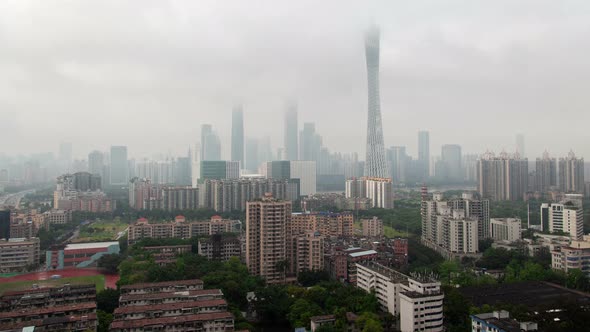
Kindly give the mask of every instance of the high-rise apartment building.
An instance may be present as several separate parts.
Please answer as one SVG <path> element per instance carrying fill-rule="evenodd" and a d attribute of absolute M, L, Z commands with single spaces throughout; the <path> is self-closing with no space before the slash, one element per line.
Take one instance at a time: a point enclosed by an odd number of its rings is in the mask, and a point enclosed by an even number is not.
<path fill-rule="evenodd" d="M 111 146 L 110 151 L 110 185 L 126 185 L 129 179 L 129 170 L 128 163 L 127 146 Z"/>
<path fill-rule="evenodd" d="M 373 217 L 373 218 L 362 219 L 361 224 L 362 222 L 362 228 L 363 236 L 372 237 L 379 237 L 384 235 L 383 221 L 377 217 Z"/>
<path fill-rule="evenodd" d="M 389 209 L 393 208 L 393 186 L 391 178 L 372 178 L 363 177 L 359 178 L 354 178 L 346 180 L 345 197 L 348 198 L 358 198 L 360 199 L 367 198 L 371 199 L 372 207 L 383 208 Z"/>
<path fill-rule="evenodd" d="M 385 153 L 380 105 L 379 76 L 380 34 L 378 27 L 374 26 L 367 33 L 365 37 L 365 47 L 368 87 L 368 111 L 367 130 L 366 153 L 364 175 L 368 177 L 383 178 L 387 178 L 389 175 L 385 158 Z"/>
<path fill-rule="evenodd" d="M 479 233 L 481 228 L 478 216 L 474 215 L 470 215 L 470 209 L 466 207 L 466 201 L 445 201 L 441 193 L 434 193 L 432 199 L 423 198 L 421 205 L 422 227 L 422 243 L 427 246 L 437 251 L 447 258 L 461 257 L 465 255 L 474 254 L 478 252 L 479 240 Z"/>
<path fill-rule="evenodd" d="M 321 236 L 330 237 L 352 237 L 354 234 L 353 230 L 354 218 L 353 214 L 350 212 L 335 213 L 327 212 L 312 212 L 310 213 L 293 213 L 291 217 L 291 221 L 289 225 L 289 229 L 290 234 L 297 235 L 304 234 L 308 232 L 319 232 Z"/>
<path fill-rule="evenodd" d="M 325 237 L 318 232 L 314 232 L 312 231 L 295 237 L 293 241 L 295 245 L 296 267 L 296 273 L 307 271 L 319 271 L 324 269 L 324 241 Z"/>
<path fill-rule="evenodd" d="M 521 220 L 517 218 L 492 218 L 490 221 L 490 232 L 491 238 L 497 241 L 505 241 L 514 242 L 520 240 L 521 238 L 522 227 Z"/>
<path fill-rule="evenodd" d="M 292 209 L 291 202 L 275 199 L 270 196 L 267 196 L 257 201 L 251 201 L 247 203 L 246 214 L 246 264 L 251 274 L 263 277 L 268 284 L 284 283 L 286 280 L 286 272 L 288 265 L 286 252 L 287 242 L 287 226 L 290 222 Z"/>
<path fill-rule="evenodd" d="M 291 103 L 287 106 L 287 110 L 285 113 L 284 136 L 284 144 L 285 154 L 283 159 L 290 160 L 298 160 L 299 147 L 298 146 L 298 122 L 297 103 Z"/>
<path fill-rule="evenodd" d="M 581 240 L 583 237 L 583 225 L 584 221 L 583 212 L 583 196 L 580 194 L 567 194 L 564 200 L 559 203 L 545 203 L 541 205 L 541 224 L 544 230 L 548 230 L 551 232 L 561 232 L 568 233 L 573 240 Z"/>
<path fill-rule="evenodd" d="M 243 114 L 243 110 L 241 105 L 237 105 L 233 110 L 232 115 L 232 126 L 231 149 L 231 160 L 239 162 L 240 167 L 243 168 L 245 165 L 244 152 L 244 133 Z"/>
<path fill-rule="evenodd" d="M 430 148 L 429 131 L 418 131 L 418 160 L 422 181 L 426 180 L 430 174 Z"/>
<path fill-rule="evenodd" d="M 522 200 L 528 188 L 528 159 L 518 159 L 518 156 L 511 156 L 506 153 L 502 153 L 497 157 L 492 153 L 488 152 L 482 156 L 478 162 L 478 190 L 482 198 L 487 198 L 498 201 L 507 200 Z"/>
<path fill-rule="evenodd" d="M 557 186 L 557 163 L 555 158 L 550 158 L 547 151 L 545 151 L 542 158 L 536 158 L 535 177 L 535 191 L 545 193 L 549 191 L 553 188 Z"/>
<path fill-rule="evenodd" d="M 490 213 L 489 200 L 484 199 L 480 199 L 477 195 L 472 192 L 463 192 L 460 198 L 453 199 L 447 202 L 454 210 L 464 210 L 466 218 L 472 218 L 478 220 L 478 239 L 486 239 L 490 237 Z"/>
<path fill-rule="evenodd" d="M 567 193 L 577 193 L 584 194 L 584 159 L 576 158 L 575 154 L 571 150 L 566 158 L 559 158 L 559 185 L 560 191 Z"/>
<path fill-rule="evenodd" d="M 178 157 L 176 161 L 174 173 L 174 181 L 175 185 L 182 186 L 192 186 L 192 180 L 191 159 L 190 154 L 186 157 Z"/>
<path fill-rule="evenodd" d="M 219 137 L 213 130 L 212 125 L 208 124 L 203 124 L 201 127 L 201 161 L 210 160 L 221 160 L 221 145 Z"/>
<path fill-rule="evenodd" d="M 266 176 L 266 178 L 283 180 L 286 179 L 298 179 L 300 184 L 300 195 L 305 196 L 315 194 L 317 186 L 316 163 L 315 161 L 292 161 L 285 160 L 281 161 L 275 161 L 263 163 L 262 174 Z"/>
<path fill-rule="evenodd" d="M 239 161 L 225 161 L 215 160 L 217 161 L 209 160 L 205 160 L 200 162 L 200 182 L 208 179 L 212 180 L 225 179 L 238 179 L 240 175 L 240 166 Z"/>

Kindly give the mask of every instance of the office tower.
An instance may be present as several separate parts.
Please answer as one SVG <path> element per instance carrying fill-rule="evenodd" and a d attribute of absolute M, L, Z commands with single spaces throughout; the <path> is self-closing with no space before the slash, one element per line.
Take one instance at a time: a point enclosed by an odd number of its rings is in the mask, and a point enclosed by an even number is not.
<path fill-rule="evenodd" d="M 488 152 L 482 156 L 478 162 L 478 191 L 481 197 L 499 201 L 506 200 L 522 200 L 528 188 L 528 159 L 517 159 L 518 156 L 511 156 L 504 152 L 497 157 L 492 153 Z"/>
<path fill-rule="evenodd" d="M 212 180 L 221 179 L 238 179 L 240 175 L 239 172 L 239 161 L 219 161 L 205 160 L 200 163 L 200 182 L 208 179 Z"/>
<path fill-rule="evenodd" d="M 584 214 L 583 207 L 583 196 L 580 194 L 566 194 L 565 199 L 558 203 L 545 203 L 541 205 L 541 224 L 544 230 L 548 230 L 551 232 L 561 232 L 568 233 L 572 240 L 581 240 L 584 234 L 583 229 Z"/>
<path fill-rule="evenodd" d="M 259 162 L 263 162 L 275 160 L 272 152 L 271 141 L 270 137 L 267 136 L 260 139 L 258 149 L 258 158 Z"/>
<path fill-rule="evenodd" d="M 437 178 L 444 181 L 453 182 L 458 182 L 463 180 L 463 175 L 461 157 L 461 147 L 458 145 L 452 144 L 442 145 L 441 154 L 441 159 L 436 163 L 435 174 Z"/>
<path fill-rule="evenodd" d="M 0 210 L 0 239 L 9 239 L 10 237 L 10 210 Z"/>
<path fill-rule="evenodd" d="M 368 177 L 385 178 L 389 176 L 386 163 L 380 105 L 379 80 L 379 56 L 380 48 L 379 41 L 380 37 L 378 28 L 374 25 L 367 33 L 365 39 L 365 47 L 368 83 L 368 107 L 367 140 L 364 175 Z"/>
<path fill-rule="evenodd" d="M 555 158 L 550 158 L 548 153 L 549 152 L 545 151 L 542 158 L 536 158 L 535 177 L 535 191 L 543 193 L 549 192 L 552 188 L 557 186 L 557 163 Z"/>
<path fill-rule="evenodd" d="M 211 124 L 203 124 L 201 127 L 201 161 L 210 160 L 221 160 L 221 145 L 220 140 L 217 134 L 213 130 Z"/>
<path fill-rule="evenodd" d="M 420 177 L 422 181 L 428 179 L 430 172 L 430 153 L 429 132 L 427 131 L 418 131 L 418 163 L 420 170 Z"/>
<path fill-rule="evenodd" d="M 126 185 L 129 179 L 129 170 L 128 165 L 127 146 L 111 146 L 110 153 L 110 185 Z"/>
<path fill-rule="evenodd" d="M 190 151 L 188 157 L 178 157 L 175 164 L 175 169 L 174 174 L 175 176 L 174 183 L 179 186 L 192 186 L 191 175 L 191 162 Z"/>
<path fill-rule="evenodd" d="M 234 107 L 232 114 L 232 127 L 231 150 L 231 161 L 237 161 L 240 163 L 240 167 L 243 168 L 245 164 L 244 155 L 244 136 L 243 113 L 242 106 L 241 105 Z"/>
<path fill-rule="evenodd" d="M 246 154 L 245 159 L 246 159 L 245 164 L 245 168 L 250 172 L 257 172 L 259 165 L 260 165 L 258 157 L 259 154 L 258 149 L 258 141 L 253 138 L 248 138 L 246 141 L 246 146 L 245 150 Z"/>
<path fill-rule="evenodd" d="M 303 129 L 300 134 L 300 142 L 299 149 L 300 147 L 299 160 L 316 161 L 316 163 L 319 159 L 322 145 L 322 140 L 321 136 L 316 133 L 314 123 L 304 123 Z"/>
<path fill-rule="evenodd" d="M 267 284 L 273 284 L 284 283 L 286 280 L 286 272 L 288 265 L 286 253 L 286 248 L 287 244 L 286 237 L 287 226 L 290 222 L 292 209 L 291 202 L 275 199 L 270 196 L 267 196 L 257 201 L 251 201 L 247 203 L 246 216 L 246 264 L 250 273 L 254 275 L 260 276 L 266 280 Z"/>
<path fill-rule="evenodd" d="M 577 159 L 573 151 L 570 151 L 567 157 L 559 159 L 559 185 L 560 191 L 567 193 L 584 193 L 584 158 Z"/>
<path fill-rule="evenodd" d="M 526 158 L 525 147 L 524 135 L 522 134 L 517 134 L 516 137 L 516 151 L 521 158 Z"/>
<path fill-rule="evenodd" d="M 284 151 L 285 153 L 283 159 L 290 160 L 298 160 L 299 147 L 298 146 L 298 121 L 297 104 L 294 102 L 288 105 L 287 110 L 285 114 L 284 137 Z"/>
<path fill-rule="evenodd" d="M 394 184 L 406 183 L 406 169 L 408 165 L 408 157 L 406 153 L 406 146 L 392 146 L 386 151 L 387 155 L 387 159 L 389 163 L 390 176 L 392 179 Z"/>

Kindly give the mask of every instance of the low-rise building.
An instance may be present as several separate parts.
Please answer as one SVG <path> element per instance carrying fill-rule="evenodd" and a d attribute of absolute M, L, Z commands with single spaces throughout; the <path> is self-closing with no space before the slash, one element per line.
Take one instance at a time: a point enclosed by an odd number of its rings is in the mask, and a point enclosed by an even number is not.
<path fill-rule="evenodd" d="M 357 287 L 369 292 L 374 291 L 378 301 L 383 309 L 395 316 L 399 315 L 400 331 L 405 332 L 423 331 L 434 332 L 443 331 L 443 303 L 444 295 L 441 290 L 441 284 L 431 275 L 424 275 L 416 274 L 409 276 L 379 264 L 372 263 L 357 263 Z"/>
<path fill-rule="evenodd" d="M 110 326 L 109 331 L 121 332 L 138 331 L 204 331 L 208 332 L 221 331 L 234 331 L 234 317 L 228 310 L 227 302 L 223 298 L 223 293 L 218 289 L 203 289 L 203 282 L 199 280 L 177 281 L 128 285 L 121 288 L 122 294 L 119 299 L 119 306 L 114 313 L 114 319 Z"/>
<path fill-rule="evenodd" d="M 110 254 L 118 254 L 120 250 L 119 246 L 119 242 L 114 241 L 110 242 L 83 243 L 69 244 L 63 249 L 59 250 L 50 250 L 46 251 L 46 269 L 62 269 L 70 267 L 84 268 L 89 267 L 96 267 L 98 261 L 102 256 Z"/>
<path fill-rule="evenodd" d="M 154 259 L 155 263 L 160 266 L 164 266 L 168 264 L 176 262 L 177 256 L 182 254 L 192 252 L 192 245 L 171 245 L 169 246 L 143 246 L 142 249 L 147 252 L 151 253 L 151 254 Z"/>
<path fill-rule="evenodd" d="M 502 310 L 488 313 L 484 313 L 475 315 L 471 315 L 472 329 L 473 332 L 513 332 L 534 331 L 538 331 L 538 324 L 533 322 L 518 322 L 517 320 L 510 318 L 510 312 Z"/>
<path fill-rule="evenodd" d="M 372 237 L 380 237 L 384 235 L 383 223 L 382 220 L 377 218 L 378 217 L 372 217 L 374 218 L 366 219 L 362 219 L 362 226 L 363 236 Z"/>
<path fill-rule="evenodd" d="M 504 241 L 513 242 L 517 241 L 521 239 L 521 220 L 517 218 L 491 218 L 490 221 L 490 234 L 492 238 L 497 241 Z"/>
<path fill-rule="evenodd" d="M 224 235 L 220 234 L 215 234 L 206 239 L 199 239 L 198 246 L 198 254 L 207 257 L 208 260 L 214 260 L 227 261 L 234 257 L 240 258 L 242 253 L 242 244 L 239 238 L 235 236 Z"/>
<path fill-rule="evenodd" d="M 573 269 L 577 269 L 580 270 L 590 277 L 590 235 L 584 235 L 583 240 L 580 241 L 576 240 L 571 241 L 569 245 L 558 248 L 551 251 L 552 261 L 552 268 L 555 270 L 559 270 L 567 272 Z"/>
<path fill-rule="evenodd" d="M 0 238 L 0 273 L 25 272 L 30 267 L 37 266 L 40 261 L 40 242 L 38 238 L 32 238 L 28 239 L 24 238 L 11 238 L 7 240 Z"/>
<path fill-rule="evenodd" d="M 0 312 L 19 310 L 27 310 L 48 307 L 56 307 L 70 305 L 80 303 L 92 303 L 96 302 L 96 288 L 94 284 L 89 284 L 85 285 L 66 285 L 58 287 L 51 287 L 14 291 L 6 291 L 0 298 Z"/>

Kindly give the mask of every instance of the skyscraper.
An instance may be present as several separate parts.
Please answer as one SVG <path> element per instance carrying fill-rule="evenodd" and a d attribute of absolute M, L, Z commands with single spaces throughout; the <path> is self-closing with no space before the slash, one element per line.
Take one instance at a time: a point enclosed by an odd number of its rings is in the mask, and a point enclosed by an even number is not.
<path fill-rule="evenodd" d="M 97 174 L 104 178 L 104 156 L 102 152 L 96 150 L 89 153 L 88 158 L 88 169 L 89 173 L 93 174 Z"/>
<path fill-rule="evenodd" d="M 525 150 L 525 146 L 524 135 L 522 134 L 517 134 L 516 137 L 516 152 L 521 156 L 519 157 L 524 158 L 526 157 Z"/>
<path fill-rule="evenodd" d="M 300 146 L 299 144 L 300 151 L 299 156 L 300 160 L 313 161 L 319 161 L 320 154 L 322 145 L 322 137 L 315 132 L 315 123 L 304 123 L 303 129 L 300 134 Z"/>
<path fill-rule="evenodd" d="M 127 146 L 111 146 L 110 155 L 110 185 L 126 185 L 128 181 L 129 171 L 127 153 Z"/>
<path fill-rule="evenodd" d="M 408 163 L 408 159 L 405 146 L 391 146 L 387 151 L 387 157 L 389 164 L 390 176 L 393 180 L 393 182 L 397 184 L 406 182 L 406 168 Z"/>
<path fill-rule="evenodd" d="M 284 139 L 284 146 L 285 150 L 284 159 L 289 160 L 298 160 L 298 121 L 297 104 L 293 102 L 294 103 L 289 104 L 285 116 Z"/>
<path fill-rule="evenodd" d="M 380 37 L 378 28 L 374 26 L 367 33 L 365 39 L 365 47 L 367 71 L 368 83 L 368 112 L 367 135 L 366 158 L 364 172 L 365 176 L 379 178 L 387 178 L 389 175 L 385 158 L 385 152 L 381 117 L 379 87 L 379 54 L 380 50 L 379 39 Z"/>
<path fill-rule="evenodd" d="M 436 165 L 436 177 L 441 180 L 453 182 L 457 182 L 463 180 L 462 164 L 461 159 L 461 146 L 454 144 L 447 144 L 442 146 L 441 153 L 441 159 Z"/>
<path fill-rule="evenodd" d="M 245 168 L 249 171 L 255 173 L 257 171 L 259 164 L 258 140 L 254 138 L 248 138 L 246 141 L 246 154 L 245 159 L 246 157 Z"/>
<path fill-rule="evenodd" d="M 260 200 L 248 202 L 246 212 L 246 264 L 250 273 L 264 278 L 268 284 L 284 283 L 288 265 L 286 251 L 287 241 L 286 237 L 287 233 L 287 228 L 291 220 L 292 205 L 290 201 L 283 201 L 275 199 L 271 197 L 265 197 Z"/>
<path fill-rule="evenodd" d="M 240 167 L 243 168 L 245 167 L 244 153 L 244 136 L 243 113 L 242 106 L 238 105 L 233 109 L 232 116 L 232 127 L 231 150 L 231 161 L 236 161 L 240 162 Z"/>
<path fill-rule="evenodd" d="M 221 160 L 221 147 L 220 140 L 216 133 L 213 130 L 211 124 L 203 124 L 201 127 L 201 160 Z"/>
<path fill-rule="evenodd" d="M 486 198 L 499 201 L 506 200 L 522 200 L 528 188 L 528 160 L 517 158 L 517 156 L 511 156 L 504 152 L 497 157 L 492 153 L 488 152 L 482 156 L 478 163 L 478 190 L 482 198 Z"/>
<path fill-rule="evenodd" d="M 430 152 L 429 135 L 429 131 L 418 131 L 418 161 L 419 163 L 421 176 L 423 181 L 429 177 L 430 173 Z"/>

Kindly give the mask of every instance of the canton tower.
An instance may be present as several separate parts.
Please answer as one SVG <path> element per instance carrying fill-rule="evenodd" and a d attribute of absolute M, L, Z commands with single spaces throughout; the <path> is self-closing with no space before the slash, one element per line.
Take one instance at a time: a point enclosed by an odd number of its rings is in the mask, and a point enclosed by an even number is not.
<path fill-rule="evenodd" d="M 372 26 L 365 36 L 365 45 L 368 83 L 368 111 L 367 134 L 366 159 L 364 170 L 364 175 L 368 177 L 389 178 L 385 157 L 385 153 L 380 106 L 379 83 L 379 54 L 380 50 L 379 41 L 380 36 L 378 27 Z"/>

